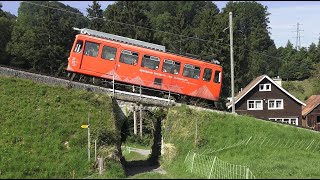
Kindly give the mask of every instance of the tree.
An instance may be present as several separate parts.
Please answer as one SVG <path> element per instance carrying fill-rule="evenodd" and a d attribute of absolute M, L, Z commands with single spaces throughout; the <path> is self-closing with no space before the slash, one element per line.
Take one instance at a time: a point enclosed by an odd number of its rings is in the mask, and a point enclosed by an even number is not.
<path fill-rule="evenodd" d="M 139 1 L 119 1 L 115 3 L 108 6 L 104 13 L 106 20 L 105 26 L 103 27 L 103 31 L 109 33 L 127 37 L 136 39 L 144 41 L 151 42 L 152 36 L 152 32 L 149 30 L 136 27 L 139 26 L 147 28 L 151 28 L 150 24 L 149 19 L 146 14 L 147 9 L 148 11 L 148 6 L 147 2 Z"/>
<path fill-rule="evenodd" d="M 229 21 L 229 12 L 233 12 L 234 52 L 234 61 L 235 83 L 235 91 L 246 86 L 253 79 L 262 74 L 271 74 L 271 68 L 277 68 L 275 64 L 277 64 L 278 58 L 270 58 L 270 57 L 276 56 L 275 46 L 273 40 L 271 40 L 268 25 L 269 21 L 267 7 L 257 2 L 228 2 L 219 15 L 224 28 L 228 27 Z M 230 61 L 226 60 L 223 64 L 224 72 L 224 88 L 223 95 L 230 95 L 230 81 L 228 80 L 230 76 Z M 229 44 L 229 36 L 226 32 L 224 35 L 220 35 L 224 44 Z M 229 58 L 230 51 L 224 50 L 224 55 Z M 271 63 L 273 67 L 269 67 Z M 277 71 L 276 69 L 272 74 Z"/>
<path fill-rule="evenodd" d="M 6 48 L 7 45 L 11 38 L 11 33 L 15 20 L 14 22 L 14 18 L 15 16 L 10 13 L 2 11 L 2 3 L 0 3 L 0 42 L 0 64 L 7 64 L 10 62 L 11 56 L 7 53 Z"/>
<path fill-rule="evenodd" d="M 93 1 L 93 4 L 88 6 L 90 7 L 86 9 L 88 14 L 87 16 L 90 20 L 91 19 L 89 24 L 89 28 L 92 29 L 99 31 L 102 29 L 104 23 L 102 17 L 103 19 L 103 9 L 102 11 L 101 6 L 98 1 Z"/>
<path fill-rule="evenodd" d="M 76 32 L 73 31 L 72 27 L 85 27 L 86 21 L 80 11 L 69 6 L 66 6 L 60 2 L 50 1 L 43 1 L 41 2 L 31 2 L 32 4 L 26 2 L 22 2 L 18 10 L 19 15 L 16 23 L 13 29 L 11 41 L 8 45 L 8 50 L 13 57 L 14 57 L 10 63 L 13 65 L 28 69 L 32 68 L 34 71 L 41 72 L 47 72 L 51 74 L 58 74 L 62 72 L 63 67 L 66 67 L 68 54 L 72 46 L 74 37 Z M 63 9 L 65 11 L 60 11 L 56 9 Z M 54 9 L 48 8 L 53 6 Z M 38 4 L 43 6 L 33 5 Z"/>
<path fill-rule="evenodd" d="M 11 33 L 14 23 L 15 22 L 11 20 L 4 17 L 0 17 L 0 53 L 0 64 L 8 64 L 10 60 L 11 57 L 9 55 L 6 51 L 6 47 L 8 42 L 10 41 L 11 37 Z"/>

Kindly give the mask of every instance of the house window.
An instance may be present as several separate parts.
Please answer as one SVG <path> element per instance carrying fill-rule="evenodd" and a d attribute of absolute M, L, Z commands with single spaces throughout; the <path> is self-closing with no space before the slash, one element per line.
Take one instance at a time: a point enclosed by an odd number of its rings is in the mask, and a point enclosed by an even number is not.
<path fill-rule="evenodd" d="M 317 116 L 317 123 L 320 123 L 320 116 Z"/>
<path fill-rule="evenodd" d="M 183 71 L 183 76 L 196 79 L 199 79 L 200 73 L 200 67 L 188 64 L 185 64 Z"/>
<path fill-rule="evenodd" d="M 165 72 L 173 74 L 179 74 L 180 70 L 180 62 L 175 61 L 171 60 L 169 60 L 165 59 L 163 64 L 162 71 Z"/>
<path fill-rule="evenodd" d="M 127 50 L 123 50 L 120 57 L 120 62 L 123 63 L 132 65 L 136 65 L 138 62 L 138 53 L 129 51 Z"/>
<path fill-rule="evenodd" d="M 298 118 L 269 118 L 270 121 L 274 121 L 279 122 L 286 124 L 289 124 L 298 125 Z"/>
<path fill-rule="evenodd" d="M 265 84 L 260 84 L 259 87 L 259 91 L 271 91 L 271 84 L 269 83 Z"/>
<path fill-rule="evenodd" d="M 262 100 L 248 100 L 247 103 L 247 110 L 263 110 L 263 105 Z"/>
<path fill-rule="evenodd" d="M 115 59 L 116 53 L 116 48 L 111 47 L 107 46 L 104 46 L 102 52 L 101 57 L 102 59 L 111 60 L 113 61 Z"/>
<path fill-rule="evenodd" d="M 269 100 L 268 101 L 268 109 L 270 110 L 279 109 L 283 109 L 283 99 L 271 99 Z"/>
<path fill-rule="evenodd" d="M 84 51 L 85 55 L 92 56 L 92 57 L 96 57 L 98 56 L 99 48 L 99 44 L 91 42 L 86 42 L 85 46 L 85 50 Z"/>
<path fill-rule="evenodd" d="M 149 68 L 150 69 L 157 70 L 159 67 L 160 62 L 160 58 L 152 56 L 146 55 L 144 55 L 142 59 L 141 67 Z"/>

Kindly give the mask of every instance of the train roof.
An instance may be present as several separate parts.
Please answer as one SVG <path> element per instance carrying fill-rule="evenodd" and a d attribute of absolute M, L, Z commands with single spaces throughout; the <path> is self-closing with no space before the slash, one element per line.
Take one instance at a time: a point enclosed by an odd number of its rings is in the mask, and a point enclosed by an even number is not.
<path fill-rule="evenodd" d="M 87 35 L 95 37 L 109 40 L 130 45 L 141 47 L 157 51 L 163 52 L 169 54 L 187 58 L 190 58 L 194 60 L 201 61 L 206 63 L 220 65 L 220 62 L 216 60 L 208 61 L 190 56 L 178 54 L 171 52 L 166 51 L 165 46 L 160 45 L 143 41 L 138 40 L 125 37 L 111 34 L 98 31 L 86 28 L 81 29 L 73 27 L 75 28 L 72 29 L 79 31 L 80 31 L 81 34 Z"/>

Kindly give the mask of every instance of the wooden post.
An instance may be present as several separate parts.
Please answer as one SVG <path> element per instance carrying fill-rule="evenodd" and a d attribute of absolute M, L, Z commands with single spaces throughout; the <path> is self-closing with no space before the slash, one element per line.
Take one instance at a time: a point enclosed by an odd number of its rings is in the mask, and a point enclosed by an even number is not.
<path fill-rule="evenodd" d="M 97 161 L 97 140 L 95 140 L 95 161 Z"/>
<path fill-rule="evenodd" d="M 134 134 L 137 135 L 137 117 L 136 112 L 136 108 L 134 105 L 133 109 L 134 117 Z"/>
<path fill-rule="evenodd" d="M 99 175 L 102 175 L 102 173 L 104 169 L 104 167 L 102 166 L 104 166 L 103 162 L 103 158 L 98 158 L 98 163 Z"/>
<path fill-rule="evenodd" d="M 140 137 L 142 137 L 142 131 L 143 127 L 142 122 L 142 109 L 143 107 L 141 103 L 140 106 Z"/>

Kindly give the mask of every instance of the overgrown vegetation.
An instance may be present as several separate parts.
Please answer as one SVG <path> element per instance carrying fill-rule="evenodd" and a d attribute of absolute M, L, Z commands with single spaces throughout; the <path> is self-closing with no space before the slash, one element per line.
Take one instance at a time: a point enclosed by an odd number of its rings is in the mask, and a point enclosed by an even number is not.
<path fill-rule="evenodd" d="M 315 77 L 316 78 L 311 78 L 301 81 L 283 81 L 283 88 L 299 99 L 303 101 L 307 100 L 311 95 L 313 95 L 320 94 L 320 79 Z"/>
<path fill-rule="evenodd" d="M 168 172 L 167 176 L 173 178 L 199 178 L 194 175 L 187 172 L 183 161 L 190 150 L 202 154 L 217 156 L 224 161 L 229 163 L 241 165 L 249 167 L 257 179 L 258 178 L 318 178 L 320 174 L 317 168 L 320 164 L 318 160 L 320 150 L 318 147 L 315 152 L 308 151 L 297 147 L 293 148 L 283 148 L 275 143 L 272 147 L 248 146 L 240 146 L 212 153 L 212 151 L 219 149 L 226 146 L 235 144 L 252 136 L 253 137 L 267 138 L 276 142 L 280 139 L 284 142 L 291 140 L 291 142 L 304 140 L 309 143 L 313 138 L 316 142 L 320 142 L 320 133 L 277 123 L 274 123 L 245 116 L 238 116 L 206 112 L 200 112 L 192 110 L 185 106 L 173 108 L 169 111 L 166 122 L 163 127 L 165 147 L 166 152 L 162 159 L 162 164 Z"/>
<path fill-rule="evenodd" d="M 1 121 L 0 142 L 1 146 L 0 153 L 0 178 L 83 178 L 96 173 L 93 167 L 94 163 L 94 140 L 97 139 L 98 155 L 106 157 L 114 151 L 116 142 L 121 140 L 116 131 L 112 111 L 111 99 L 107 96 L 90 92 L 76 90 L 59 87 L 50 87 L 46 85 L 37 84 L 31 81 L 18 79 L 14 78 L 0 77 L 0 123 Z M 110 178 L 117 178 L 124 177 L 124 173 L 120 162 L 108 159 L 106 161 L 107 174 L 103 177 Z M 87 129 L 82 129 L 81 125 L 88 124 L 88 113 L 90 113 L 91 141 L 91 161 L 88 163 L 87 146 Z"/>

